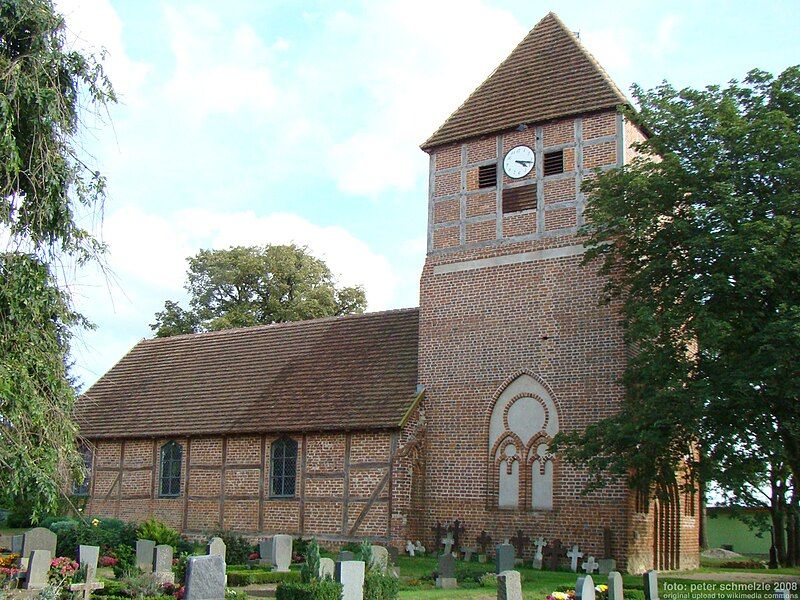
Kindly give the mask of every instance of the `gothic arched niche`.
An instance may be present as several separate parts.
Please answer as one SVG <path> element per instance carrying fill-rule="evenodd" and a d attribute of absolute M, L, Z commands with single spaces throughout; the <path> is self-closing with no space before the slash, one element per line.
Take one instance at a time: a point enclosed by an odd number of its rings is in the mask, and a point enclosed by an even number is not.
<path fill-rule="evenodd" d="M 489 424 L 490 488 L 496 495 L 496 506 L 503 508 L 528 508 L 544 510 L 553 509 L 553 458 L 548 449 L 548 445 L 559 429 L 557 409 L 550 393 L 540 381 L 528 374 L 521 374 L 502 389 L 492 410 Z"/>

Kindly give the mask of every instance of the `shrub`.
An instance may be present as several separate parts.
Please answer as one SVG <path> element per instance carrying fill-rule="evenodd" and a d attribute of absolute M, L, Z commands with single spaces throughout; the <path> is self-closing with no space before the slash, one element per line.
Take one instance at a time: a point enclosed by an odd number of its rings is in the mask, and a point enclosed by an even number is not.
<path fill-rule="evenodd" d="M 480 585 L 484 587 L 496 587 L 497 583 L 497 575 L 494 573 L 485 573 L 480 579 Z"/>
<path fill-rule="evenodd" d="M 246 563 L 251 552 L 254 551 L 254 546 L 238 533 L 230 531 L 219 531 L 212 534 L 212 536 L 220 537 L 226 545 L 226 560 L 229 565 L 240 565 Z"/>
<path fill-rule="evenodd" d="M 328 580 L 323 581 L 317 581 L 310 583 L 283 583 L 279 584 L 276 590 L 276 600 L 341 600 L 342 588 L 341 584 Z"/>
<path fill-rule="evenodd" d="M 304 561 L 306 557 L 308 549 L 313 540 L 305 540 L 301 538 L 294 540 L 293 545 L 293 558 L 300 561 Z"/>
<path fill-rule="evenodd" d="M 643 590 L 633 589 L 623 589 L 624 600 L 645 600 L 645 595 Z"/>
<path fill-rule="evenodd" d="M 56 554 L 72 557 L 76 556 L 78 546 L 82 544 L 99 546 L 102 552 L 111 555 L 112 550 L 122 545 L 133 546 L 137 538 L 136 525 L 131 523 L 125 523 L 116 519 L 94 519 L 87 523 L 69 518 L 51 522 L 48 528 L 58 536 Z"/>
<path fill-rule="evenodd" d="M 180 553 L 174 562 L 173 567 L 173 571 L 175 575 L 175 584 L 181 585 L 185 583 L 186 570 L 188 566 L 188 560 L 190 556 L 188 553 Z"/>
<path fill-rule="evenodd" d="M 314 580 L 318 579 L 320 559 L 320 554 L 319 547 L 315 539 L 312 539 L 307 545 L 305 553 L 305 561 L 301 569 L 301 580 L 305 583 L 309 583 Z"/>
<path fill-rule="evenodd" d="M 248 596 L 245 593 L 227 588 L 226 587 L 225 594 L 225 600 L 247 600 Z"/>
<path fill-rule="evenodd" d="M 96 596 L 115 597 L 124 596 L 126 589 L 122 581 L 113 580 L 102 578 L 100 579 L 104 584 L 103 588 L 93 591 L 91 596 Z"/>
<path fill-rule="evenodd" d="M 181 539 L 178 531 L 155 519 L 149 519 L 141 524 L 138 528 L 138 538 L 152 540 L 158 545 L 169 545 L 176 549 Z"/>
<path fill-rule="evenodd" d="M 363 598 L 366 600 L 397 600 L 399 588 L 399 583 L 397 579 L 393 577 L 384 575 L 374 570 L 368 573 L 365 577 Z"/>
<path fill-rule="evenodd" d="M 354 542 L 349 542 L 344 544 L 341 548 L 342 551 L 348 551 L 358 555 L 360 550 L 361 544 Z"/>
<path fill-rule="evenodd" d="M 141 573 L 124 577 L 121 582 L 125 590 L 125 594 L 132 598 L 155 597 L 162 596 L 162 585 L 149 574 Z"/>
<path fill-rule="evenodd" d="M 243 587 L 253 584 L 284 583 L 293 583 L 302 581 L 300 574 L 296 571 L 283 572 L 267 571 L 257 571 L 227 571 L 228 585 L 235 587 Z"/>
<path fill-rule="evenodd" d="M 480 584 L 482 580 L 487 573 L 487 569 L 481 569 L 476 567 L 462 566 L 459 565 L 455 573 L 457 581 L 460 583 L 472 582 L 478 584 Z"/>
<path fill-rule="evenodd" d="M 372 566 L 372 551 L 370 543 L 365 539 L 359 546 L 358 552 L 355 559 L 363 561 L 368 569 Z"/>
<path fill-rule="evenodd" d="M 117 560 L 117 564 L 113 566 L 114 577 L 119 580 L 137 571 L 135 553 L 134 549 L 131 546 L 123 545 L 114 550 L 115 557 Z"/>

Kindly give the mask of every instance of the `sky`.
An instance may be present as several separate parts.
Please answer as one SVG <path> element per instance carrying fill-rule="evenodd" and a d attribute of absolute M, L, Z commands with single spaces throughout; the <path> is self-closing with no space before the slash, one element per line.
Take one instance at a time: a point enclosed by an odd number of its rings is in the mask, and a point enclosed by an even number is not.
<path fill-rule="evenodd" d="M 80 217 L 108 246 L 106 269 L 86 268 L 73 274 L 69 283 L 78 309 L 96 325 L 78 335 L 73 345 L 74 372 L 85 387 L 92 384 L 140 339 L 152 336 L 149 324 L 167 299 L 188 303 L 184 285 L 187 258 L 206 248 L 287 243 L 304 245 L 327 262 L 342 284 L 365 286 L 369 311 L 418 305 L 419 276 L 424 261 L 427 209 L 427 155 L 418 147 L 548 11 L 554 10 L 626 92 L 634 82 L 648 89 L 666 80 L 678 87 L 724 83 L 756 67 L 775 73 L 800 62 L 800 3 L 796 1 L 555 2 L 508 0 L 403 0 L 316 2 L 279 0 L 179 1 L 121 0 L 56 0 L 57 9 L 66 16 L 70 45 L 78 50 L 105 53 L 105 67 L 121 100 L 100 117 L 86 114 L 81 144 L 89 162 L 109 179 L 103 214 Z"/>

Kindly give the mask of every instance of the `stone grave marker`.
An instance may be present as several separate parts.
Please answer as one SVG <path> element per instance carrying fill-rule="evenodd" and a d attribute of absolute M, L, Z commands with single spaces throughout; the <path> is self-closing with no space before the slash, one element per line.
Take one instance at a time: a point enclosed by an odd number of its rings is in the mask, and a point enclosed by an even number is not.
<path fill-rule="evenodd" d="M 226 564 L 222 555 L 214 553 L 203 556 L 193 556 L 188 559 L 185 587 L 185 600 L 224 600 L 226 584 Z"/>
<path fill-rule="evenodd" d="M 329 579 L 332 580 L 335 574 L 335 563 L 332 558 L 325 557 L 321 557 L 319 562 L 318 577 L 321 580 Z"/>
<path fill-rule="evenodd" d="M 578 562 L 581 557 L 583 557 L 583 553 L 579 551 L 577 544 L 576 544 L 567 552 L 567 556 L 571 559 L 570 568 L 573 572 L 577 572 L 578 568 Z"/>
<path fill-rule="evenodd" d="M 584 572 L 590 574 L 594 572 L 600 565 L 595 561 L 594 557 L 590 555 L 587 560 L 582 563 L 581 567 Z"/>
<path fill-rule="evenodd" d="M 575 590 L 575 596 L 576 600 L 595 600 L 595 586 L 591 574 L 578 578 Z"/>
<path fill-rule="evenodd" d="M 524 553 L 526 546 L 531 542 L 530 538 L 523 533 L 521 529 L 518 529 L 515 537 L 510 540 L 514 546 L 518 557 L 517 562 L 521 562 L 523 559 Z"/>
<path fill-rule="evenodd" d="M 423 556 L 425 555 L 427 551 L 426 549 L 419 540 L 417 540 L 414 545 L 416 555 Z"/>
<path fill-rule="evenodd" d="M 617 571 L 613 571 L 608 574 L 608 600 L 624 600 L 624 594 L 622 575 Z"/>
<path fill-rule="evenodd" d="M 218 537 L 212 537 L 209 541 L 207 545 L 207 555 L 216 555 L 221 556 L 224 563 L 226 560 L 226 546 L 222 538 Z"/>
<path fill-rule="evenodd" d="M 564 547 L 559 539 L 555 539 L 551 543 L 547 545 L 544 551 L 544 562 L 547 566 L 547 569 L 553 571 L 558 570 L 562 556 L 564 556 Z"/>
<path fill-rule="evenodd" d="M 458 588 L 456 577 L 455 579 L 455 560 L 452 553 L 446 552 L 438 557 L 438 569 L 436 583 L 436 588 L 447 589 Z"/>
<path fill-rule="evenodd" d="M 507 571 L 513 570 L 515 563 L 515 551 L 514 546 L 506 542 L 506 543 L 501 544 L 496 547 L 495 558 L 496 567 L 495 572 L 498 574 Z"/>
<path fill-rule="evenodd" d="M 543 555 L 542 550 L 546 543 L 546 542 L 541 536 L 534 541 L 535 550 L 532 564 L 532 568 L 541 570 L 542 568 Z"/>
<path fill-rule="evenodd" d="M 342 585 L 342 600 L 363 600 L 363 591 L 365 572 L 365 563 L 361 561 L 350 560 L 337 562 L 335 566 L 335 580 Z"/>
<path fill-rule="evenodd" d="M 415 547 L 413 543 L 409 540 L 406 542 L 405 549 L 406 551 L 409 556 L 414 557 L 415 555 Z"/>
<path fill-rule="evenodd" d="M 69 589 L 72 592 L 79 592 L 83 600 L 89 600 L 93 591 L 99 590 L 104 588 L 104 583 L 95 580 L 93 581 L 88 581 L 80 583 L 76 583 L 70 584 Z"/>
<path fill-rule="evenodd" d="M 355 554 L 350 551 L 341 550 L 338 556 L 338 562 L 344 562 L 351 561 L 355 560 Z"/>
<path fill-rule="evenodd" d="M 273 536 L 273 559 L 275 567 L 275 571 L 280 572 L 288 572 L 291 563 L 292 557 L 293 539 L 291 535 L 280 534 Z"/>
<path fill-rule="evenodd" d="M 371 545 L 371 559 L 369 567 L 370 570 L 375 570 L 385 575 L 387 573 L 389 564 L 389 553 L 386 547 L 377 545 Z"/>
<path fill-rule="evenodd" d="M 262 565 L 273 566 L 273 537 L 268 537 L 259 541 L 259 563 Z"/>
<path fill-rule="evenodd" d="M 476 553 L 476 548 L 472 547 L 461 547 L 460 550 L 462 554 L 463 560 L 465 562 L 471 562 L 474 554 Z"/>
<path fill-rule="evenodd" d="M 491 543 L 492 539 L 484 529 L 476 539 L 476 543 L 478 544 L 479 553 L 478 560 L 481 563 L 487 563 L 487 549 Z"/>
<path fill-rule="evenodd" d="M 97 570 L 100 548 L 97 546 L 79 545 L 78 552 L 78 561 L 81 567 L 85 566 L 87 571 L 86 580 L 88 582 L 94 580 Z"/>
<path fill-rule="evenodd" d="M 659 597 L 658 592 L 658 586 L 657 571 L 653 570 L 649 570 L 643 574 L 643 579 L 645 600 L 658 600 Z"/>
<path fill-rule="evenodd" d="M 459 519 L 455 519 L 449 527 L 449 531 L 452 537 L 453 541 L 453 547 L 457 549 L 460 548 L 460 543 L 462 534 L 467 530 Z"/>
<path fill-rule="evenodd" d="M 521 579 L 519 571 L 505 571 L 497 575 L 497 600 L 522 600 Z"/>
<path fill-rule="evenodd" d="M 37 550 L 46 550 L 50 552 L 51 556 L 55 556 L 56 552 L 57 538 L 56 534 L 48 529 L 41 527 L 35 527 L 23 534 L 22 548 L 20 554 L 21 558 L 20 562 L 23 567 L 26 567 L 29 558 L 32 551 Z"/>
<path fill-rule="evenodd" d="M 598 560 L 599 574 L 602 575 L 609 575 L 611 572 L 616 570 L 616 563 L 615 559 L 609 558 L 604 558 Z"/>
<path fill-rule="evenodd" d="M 452 554 L 453 549 L 454 539 L 451 533 L 448 533 L 446 537 L 442 539 L 442 544 L 444 547 L 443 554 Z"/>
<path fill-rule="evenodd" d="M 157 545 L 155 548 L 153 564 L 153 575 L 156 581 L 162 585 L 175 583 L 175 576 L 172 569 L 173 555 L 173 547 L 165 544 L 163 545 Z"/>
<path fill-rule="evenodd" d="M 32 551 L 28 558 L 28 566 L 24 585 L 24 589 L 42 589 L 47 585 L 48 575 L 52 558 L 52 554 L 49 550 L 37 549 Z"/>
<path fill-rule="evenodd" d="M 152 572 L 152 568 L 155 548 L 155 541 L 144 539 L 138 539 L 136 543 L 136 566 L 145 573 L 148 573 Z"/>
<path fill-rule="evenodd" d="M 13 535 L 11 539 L 11 552 L 15 554 L 21 555 L 22 553 L 24 536 L 21 534 L 17 535 Z"/>

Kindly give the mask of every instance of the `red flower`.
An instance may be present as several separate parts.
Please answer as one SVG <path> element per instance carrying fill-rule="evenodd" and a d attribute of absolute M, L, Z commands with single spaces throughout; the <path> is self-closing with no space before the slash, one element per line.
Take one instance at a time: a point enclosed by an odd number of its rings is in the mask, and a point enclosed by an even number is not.
<path fill-rule="evenodd" d="M 99 561 L 100 567 L 112 567 L 118 564 L 118 559 L 112 556 L 107 555 L 100 557 Z"/>
<path fill-rule="evenodd" d="M 252 560 L 258 560 L 260 557 L 259 552 L 251 552 L 248 556 L 249 559 Z"/>

